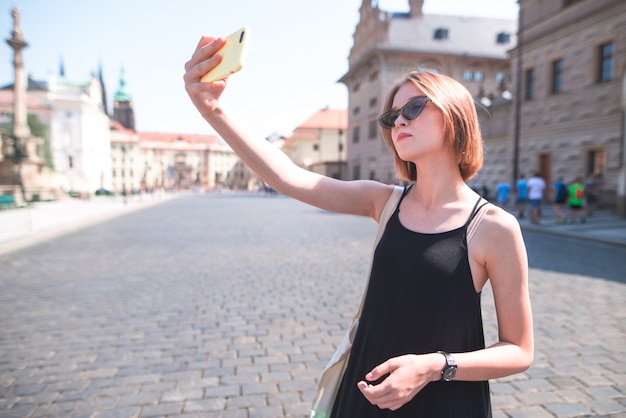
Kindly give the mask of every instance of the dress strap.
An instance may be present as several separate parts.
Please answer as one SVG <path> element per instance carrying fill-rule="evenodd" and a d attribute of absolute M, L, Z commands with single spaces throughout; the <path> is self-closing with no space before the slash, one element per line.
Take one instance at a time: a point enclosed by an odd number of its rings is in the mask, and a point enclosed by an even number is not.
<path fill-rule="evenodd" d="M 487 211 L 481 210 L 490 203 L 481 197 L 479 197 L 469 218 L 466 224 L 466 242 L 469 243 L 475 232 L 480 223 L 484 217 Z"/>

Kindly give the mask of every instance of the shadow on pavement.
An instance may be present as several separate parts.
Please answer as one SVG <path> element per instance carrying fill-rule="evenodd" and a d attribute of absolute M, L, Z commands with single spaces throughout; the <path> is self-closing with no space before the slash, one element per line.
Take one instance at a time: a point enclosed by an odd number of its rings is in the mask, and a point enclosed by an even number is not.
<path fill-rule="evenodd" d="M 565 273 L 605 279 L 626 284 L 626 248 L 588 241 L 581 239 L 560 237 L 533 231 L 523 231 L 527 249 L 530 268 L 549 270 Z"/>

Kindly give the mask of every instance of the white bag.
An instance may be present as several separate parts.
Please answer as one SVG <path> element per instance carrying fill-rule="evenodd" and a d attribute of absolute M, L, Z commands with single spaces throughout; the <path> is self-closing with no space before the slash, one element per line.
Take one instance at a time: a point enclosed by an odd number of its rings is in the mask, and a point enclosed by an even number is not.
<path fill-rule="evenodd" d="M 313 418 L 329 418 L 331 414 L 335 399 L 345 371 L 349 359 L 352 346 L 357 329 L 364 301 L 368 286 L 366 284 L 362 297 L 361 302 L 349 328 L 343 339 L 322 373 L 318 384 L 316 396 L 314 400 L 310 417 Z M 404 191 L 404 187 L 395 186 L 393 191 L 382 211 L 377 233 L 371 255 L 369 272 L 372 266 L 374 252 L 385 229 L 386 224 L 396 208 Z"/>

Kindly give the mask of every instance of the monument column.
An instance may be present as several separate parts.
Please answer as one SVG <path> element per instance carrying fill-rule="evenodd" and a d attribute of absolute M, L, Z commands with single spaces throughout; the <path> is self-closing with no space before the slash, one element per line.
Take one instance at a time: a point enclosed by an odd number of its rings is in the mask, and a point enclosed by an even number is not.
<path fill-rule="evenodd" d="M 14 117 L 13 134 L 16 140 L 19 141 L 30 137 L 30 130 L 27 121 L 26 93 L 27 89 L 26 80 L 26 76 L 24 69 L 23 59 L 21 50 L 27 47 L 28 43 L 24 39 L 20 26 L 20 17 L 19 12 L 15 6 L 12 13 L 13 17 L 13 27 L 12 38 L 5 40 L 14 51 L 14 60 L 13 60 L 15 76 L 14 91 Z"/>

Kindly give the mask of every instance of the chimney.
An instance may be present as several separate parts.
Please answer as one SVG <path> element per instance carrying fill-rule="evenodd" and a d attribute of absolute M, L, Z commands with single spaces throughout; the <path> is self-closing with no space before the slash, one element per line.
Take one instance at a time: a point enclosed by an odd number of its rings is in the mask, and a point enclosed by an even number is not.
<path fill-rule="evenodd" d="M 409 13 L 411 17 L 422 17 L 423 15 L 422 9 L 423 7 L 424 0 L 409 0 L 409 6 L 410 10 Z"/>

